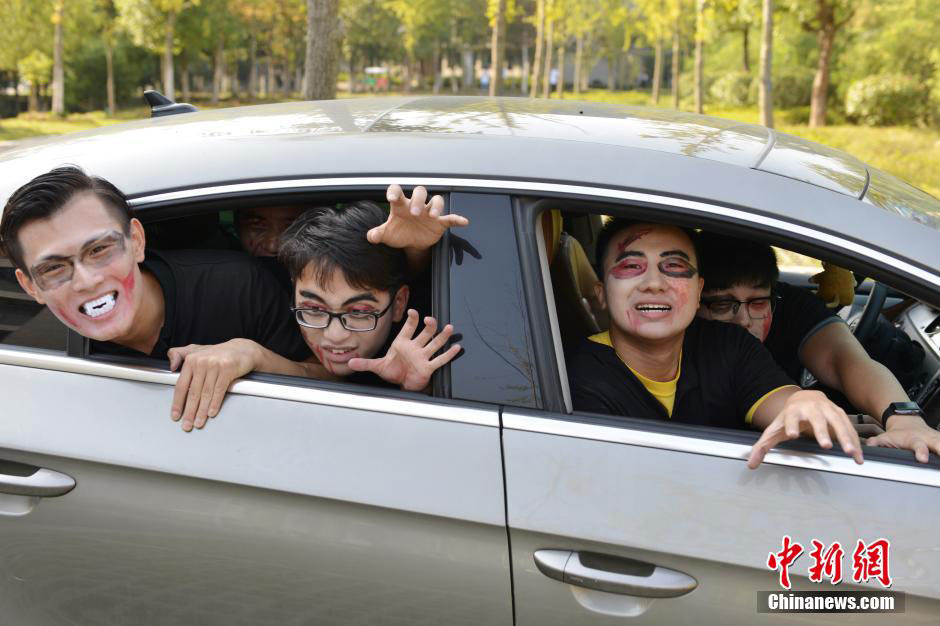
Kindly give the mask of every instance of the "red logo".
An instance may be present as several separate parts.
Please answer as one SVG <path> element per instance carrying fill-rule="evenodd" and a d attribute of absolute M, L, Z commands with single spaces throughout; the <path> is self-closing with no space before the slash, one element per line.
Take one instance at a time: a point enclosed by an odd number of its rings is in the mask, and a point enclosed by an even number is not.
<path fill-rule="evenodd" d="M 813 560 L 813 564 L 809 569 L 809 580 L 816 583 L 821 583 L 824 577 L 829 579 L 831 584 L 835 585 L 840 583 L 842 579 L 842 559 L 844 555 L 844 551 L 839 541 L 835 542 L 824 551 L 825 545 L 814 538 L 812 544 L 814 549 L 810 552 L 810 556 Z"/>
<path fill-rule="evenodd" d="M 786 589 L 791 589 L 788 568 L 802 553 L 804 548 L 798 543 L 791 543 L 791 539 L 787 534 L 783 538 L 783 547 L 781 551 L 777 553 L 770 553 L 767 560 L 767 565 L 770 569 L 779 570 L 779 584 Z"/>
<path fill-rule="evenodd" d="M 881 538 L 866 545 L 862 540 L 858 540 L 856 548 L 853 554 L 853 582 L 866 582 L 871 578 L 875 578 L 883 587 L 888 588 L 891 584 L 888 559 L 890 544 L 889 540 Z"/>

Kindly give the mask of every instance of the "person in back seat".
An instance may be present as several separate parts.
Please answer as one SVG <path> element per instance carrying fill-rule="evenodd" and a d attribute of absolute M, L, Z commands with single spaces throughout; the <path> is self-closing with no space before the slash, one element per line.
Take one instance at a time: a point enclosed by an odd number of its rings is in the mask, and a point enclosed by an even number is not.
<path fill-rule="evenodd" d="M 407 319 L 397 335 L 393 332 L 397 323 L 404 318 L 409 297 L 406 256 L 403 250 L 369 243 L 366 235 L 385 220 L 385 212 L 375 204 L 364 200 L 342 208 L 324 207 L 305 212 L 288 229 L 281 240 L 280 257 L 290 274 L 295 290 L 293 316 L 318 362 L 289 360 L 248 339 L 237 339 L 215 346 L 189 346 L 170 350 L 171 368 L 183 365 L 173 404 L 173 412 L 200 429 L 219 409 L 230 383 L 252 370 L 318 378 L 320 363 L 332 377 L 353 382 L 395 386 L 405 390 L 426 391 L 432 373 L 455 357 L 461 348 L 457 344 L 439 354 L 454 330 L 449 324 L 436 334 L 437 320 L 425 316 L 425 328 L 415 336 L 419 315 L 414 309 L 407 310 Z"/>
<path fill-rule="evenodd" d="M 778 364 L 794 379 L 799 379 L 804 367 L 825 385 L 843 393 L 854 407 L 877 419 L 888 431 L 868 440 L 867 444 L 912 449 L 920 462 L 928 462 L 930 449 L 940 455 L 940 433 L 926 425 L 916 403 L 911 402 L 903 388 L 887 368 L 870 357 L 842 319 L 811 293 L 778 281 L 779 275 L 775 253 L 768 245 L 711 233 L 700 233 L 699 248 L 702 254 L 701 275 L 705 282 L 698 314 L 702 318 L 732 323 L 744 328 L 765 345 Z"/>

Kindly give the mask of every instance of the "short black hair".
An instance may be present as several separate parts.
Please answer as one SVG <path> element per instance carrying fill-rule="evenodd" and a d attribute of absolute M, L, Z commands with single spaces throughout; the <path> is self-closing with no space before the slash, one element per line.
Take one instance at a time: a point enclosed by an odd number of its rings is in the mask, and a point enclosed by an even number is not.
<path fill-rule="evenodd" d="M 603 260 L 608 246 L 612 238 L 620 232 L 637 224 L 647 224 L 669 226 L 669 224 L 659 224 L 639 220 L 617 217 L 606 222 L 599 233 L 595 244 L 595 271 L 600 280 L 604 280 Z M 701 264 L 701 256 L 698 243 L 698 236 L 696 232 L 688 228 L 675 226 L 689 238 L 693 248 L 697 263 Z"/>
<path fill-rule="evenodd" d="M 0 245 L 3 251 L 19 269 L 28 273 L 18 235 L 21 229 L 30 222 L 50 218 L 65 206 L 74 195 L 84 192 L 92 192 L 101 200 L 106 208 L 120 224 L 125 235 L 130 232 L 130 221 L 133 215 L 125 195 L 115 186 L 105 179 L 88 175 L 77 166 L 63 166 L 39 175 L 15 191 L 6 203 L 0 222 Z"/>
<path fill-rule="evenodd" d="M 705 279 L 704 290 L 718 290 L 729 289 L 737 285 L 743 285 L 762 288 L 772 288 L 779 276 L 776 256 L 771 246 L 753 241 L 712 233 L 701 232 L 699 236 L 699 242 L 702 253 L 700 264 L 700 274 Z"/>
<path fill-rule="evenodd" d="M 288 270 L 292 280 L 296 281 L 310 262 L 315 264 L 315 279 L 322 287 L 330 282 L 336 269 L 341 271 L 348 283 L 357 288 L 393 292 L 406 282 L 406 258 L 403 250 L 380 244 L 376 245 L 368 242 L 366 235 L 370 229 L 382 224 L 387 216 L 383 209 L 372 201 L 359 201 L 339 207 L 319 207 L 308 210 L 301 214 L 283 234 L 278 257 Z"/>

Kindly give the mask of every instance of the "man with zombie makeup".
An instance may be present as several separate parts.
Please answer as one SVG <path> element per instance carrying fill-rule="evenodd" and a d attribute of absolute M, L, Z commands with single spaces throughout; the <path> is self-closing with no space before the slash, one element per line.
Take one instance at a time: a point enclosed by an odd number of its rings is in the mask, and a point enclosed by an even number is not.
<path fill-rule="evenodd" d="M 773 445 L 803 435 L 814 436 L 822 447 L 830 448 L 835 438 L 845 452 L 861 464 L 862 452 L 856 432 L 843 411 L 829 401 L 822 392 L 800 390 L 774 362 L 769 353 L 749 333 L 736 326 L 696 318 L 703 282 L 698 273 L 698 255 L 693 242 L 694 234 L 677 227 L 614 219 L 606 224 L 597 240 L 598 298 L 610 314 L 610 331 L 585 339 L 569 365 L 572 399 L 575 409 L 641 418 L 668 419 L 676 422 L 737 428 L 756 427 L 764 431 L 748 458 L 748 467 L 756 468 Z"/>
<path fill-rule="evenodd" d="M 323 207 L 306 211 L 283 234 L 279 257 L 289 271 L 294 287 L 295 306 L 291 318 L 299 327 L 305 341 L 319 362 L 288 360 L 252 341 L 242 338 L 211 346 L 194 345 L 170 350 L 171 367 L 183 364 L 172 410 L 199 428 L 219 411 L 224 395 L 232 381 L 254 370 L 295 376 L 320 377 L 310 366 L 322 364 L 332 377 L 353 382 L 394 386 L 413 391 L 425 390 L 434 371 L 454 358 L 461 348 L 456 344 L 437 356 L 454 331 L 449 324 L 436 336 L 437 322 L 433 317 L 424 317 L 425 328 L 415 336 L 419 314 L 412 308 L 396 336 L 392 332 L 405 316 L 409 295 L 406 254 L 402 250 L 368 242 L 367 235 L 385 220 L 385 212 L 373 202 L 361 201 L 341 208 Z"/>
<path fill-rule="evenodd" d="M 727 322 L 741 326 L 763 343 L 778 364 L 794 379 L 799 379 L 804 367 L 826 386 L 844 394 L 851 405 L 875 418 L 887 428 L 887 432 L 868 439 L 867 444 L 913 450 L 919 462 L 928 462 L 930 449 L 940 455 L 940 434 L 925 423 L 916 404 L 911 402 L 904 389 L 888 368 L 871 358 L 842 319 L 811 293 L 778 281 L 779 272 L 774 251 L 767 245 L 711 233 L 701 233 L 697 243 L 702 256 L 701 269 L 704 286 L 698 315 L 702 318 Z"/>
<path fill-rule="evenodd" d="M 4 210 L 0 231 L 4 247 L 17 268 L 16 277 L 23 289 L 38 302 L 45 304 L 64 324 L 91 340 L 93 352 L 166 358 L 170 347 L 201 341 L 221 341 L 240 336 L 249 336 L 285 356 L 300 357 L 308 353 L 295 328 L 282 320 L 288 305 L 272 276 L 248 257 L 238 252 L 208 251 L 145 251 L 144 227 L 132 216 L 124 194 L 106 180 L 89 176 L 76 167 L 62 167 L 37 177 L 12 194 Z"/>

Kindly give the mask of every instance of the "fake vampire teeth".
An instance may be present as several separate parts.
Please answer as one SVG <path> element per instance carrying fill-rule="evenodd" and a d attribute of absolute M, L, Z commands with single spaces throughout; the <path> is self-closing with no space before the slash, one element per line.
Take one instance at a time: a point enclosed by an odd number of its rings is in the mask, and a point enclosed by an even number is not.
<path fill-rule="evenodd" d="M 111 311 L 115 304 L 117 296 L 117 292 L 111 292 L 97 299 L 86 302 L 79 307 L 80 311 L 86 315 L 93 318 L 99 317 Z"/>

